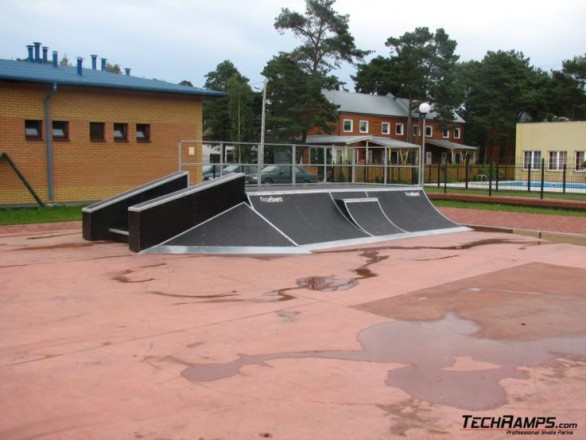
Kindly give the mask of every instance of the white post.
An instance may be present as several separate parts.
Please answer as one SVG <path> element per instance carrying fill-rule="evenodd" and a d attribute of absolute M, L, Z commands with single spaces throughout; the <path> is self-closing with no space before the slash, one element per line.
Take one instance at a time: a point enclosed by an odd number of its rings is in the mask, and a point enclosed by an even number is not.
<path fill-rule="evenodd" d="M 261 186 L 261 171 L 263 167 L 264 161 L 264 152 L 265 130 L 265 124 L 266 102 L 266 93 L 267 89 L 268 79 L 263 80 L 263 97 L 262 104 L 261 127 L 261 132 L 259 149 L 258 154 L 258 185 Z"/>
<path fill-rule="evenodd" d="M 420 154 L 419 175 L 419 183 L 422 188 L 424 187 L 424 173 L 425 151 L 425 132 L 426 114 L 430 112 L 431 106 L 426 102 L 422 102 L 419 107 L 419 112 L 422 117 L 422 132 L 421 136 L 422 138 L 422 142 Z"/>

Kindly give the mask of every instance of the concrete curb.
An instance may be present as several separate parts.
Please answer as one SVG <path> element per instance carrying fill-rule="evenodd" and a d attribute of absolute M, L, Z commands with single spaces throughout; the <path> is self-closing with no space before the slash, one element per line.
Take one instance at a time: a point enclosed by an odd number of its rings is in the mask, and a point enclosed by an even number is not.
<path fill-rule="evenodd" d="M 577 200 L 542 199 L 527 197 L 490 196 L 462 194 L 448 194 L 428 192 L 426 194 L 430 200 L 450 200 L 466 202 L 485 203 L 522 206 L 542 208 L 564 209 L 569 210 L 586 211 L 586 202 Z"/>
<path fill-rule="evenodd" d="M 549 231 L 542 231 L 518 228 L 511 228 L 481 225 L 475 225 L 467 224 L 466 226 L 476 231 L 483 232 L 499 232 L 531 237 L 559 243 L 565 243 L 583 246 L 586 246 L 586 235 L 565 233 Z"/>

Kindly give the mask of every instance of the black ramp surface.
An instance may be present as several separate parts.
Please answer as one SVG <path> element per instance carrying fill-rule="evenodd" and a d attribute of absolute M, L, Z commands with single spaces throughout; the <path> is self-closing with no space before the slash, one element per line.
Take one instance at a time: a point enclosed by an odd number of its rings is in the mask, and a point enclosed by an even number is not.
<path fill-rule="evenodd" d="M 242 203 L 228 210 L 209 220 L 183 233 L 164 243 L 168 246 L 205 246 L 214 247 L 218 246 L 263 247 L 279 247 L 296 246 L 255 212 L 246 203 Z"/>
<path fill-rule="evenodd" d="M 159 197 L 188 187 L 188 172 L 177 172 L 167 176 L 157 179 L 108 199 L 90 205 L 82 209 L 83 217 L 83 238 L 87 240 L 97 240 L 112 239 L 110 228 L 128 229 L 128 208 L 139 203 Z"/>
<path fill-rule="evenodd" d="M 246 201 L 244 174 L 229 174 L 207 181 L 128 208 L 129 228 L 129 249 L 138 252 L 161 243 L 195 226 L 204 222 L 234 206 Z"/>
<path fill-rule="evenodd" d="M 440 229 L 455 228 L 459 226 L 446 218 L 440 213 L 435 208 L 422 190 L 402 190 L 398 191 L 368 191 L 369 197 L 377 197 L 386 216 L 398 227 L 408 232 L 428 231 Z"/>
<path fill-rule="evenodd" d="M 298 244 L 301 245 L 368 237 L 369 235 L 360 230 L 344 217 L 336 205 L 329 192 L 311 192 L 289 193 L 284 192 L 268 194 L 249 194 L 249 198 L 253 207 L 265 218 Z"/>
<path fill-rule="evenodd" d="M 351 219 L 363 230 L 368 233 L 376 236 L 383 235 L 388 235 L 405 232 L 389 221 L 382 209 L 377 198 L 357 199 L 345 199 L 340 201 L 343 205 Z"/>

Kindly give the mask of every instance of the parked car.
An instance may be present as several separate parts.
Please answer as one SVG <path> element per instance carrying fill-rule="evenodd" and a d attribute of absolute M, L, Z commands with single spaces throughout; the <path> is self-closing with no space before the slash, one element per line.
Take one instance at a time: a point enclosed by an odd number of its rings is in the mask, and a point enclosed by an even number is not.
<path fill-rule="evenodd" d="M 206 181 L 220 176 L 221 172 L 221 169 L 219 164 L 208 164 L 203 166 L 202 171 L 202 175 L 203 181 Z"/>
<path fill-rule="evenodd" d="M 251 176 L 257 173 L 258 169 L 258 165 L 238 164 L 232 164 L 234 165 L 229 165 L 224 169 L 222 174 L 235 173 L 244 173 L 247 181 L 249 180 Z"/>
<path fill-rule="evenodd" d="M 272 183 L 292 183 L 292 169 L 294 169 L 296 183 L 317 183 L 317 175 L 307 172 L 302 166 L 296 165 L 293 166 L 289 165 L 269 165 L 261 170 L 260 177 L 261 175 L 261 183 L 271 184 Z M 258 175 L 254 175 L 249 178 L 249 183 L 258 183 Z"/>

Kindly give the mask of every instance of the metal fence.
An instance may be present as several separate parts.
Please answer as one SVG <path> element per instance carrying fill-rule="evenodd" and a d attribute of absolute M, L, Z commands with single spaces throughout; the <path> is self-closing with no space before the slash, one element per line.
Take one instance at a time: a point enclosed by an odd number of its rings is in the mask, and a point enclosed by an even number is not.
<path fill-rule="evenodd" d="M 521 195 L 544 198 L 549 197 L 582 199 L 586 200 L 586 169 L 582 168 L 576 169 L 563 165 L 555 169 L 550 169 L 546 161 L 542 160 L 537 166 L 490 164 L 463 164 L 459 165 L 445 164 L 426 165 L 424 175 L 426 187 L 433 191 L 454 192 L 463 192 L 467 191 L 492 195 Z"/>
<path fill-rule="evenodd" d="M 308 183 L 355 184 L 363 183 L 387 185 L 418 185 L 420 169 L 418 161 L 418 150 L 404 151 L 379 146 L 362 147 L 285 144 L 236 143 L 230 142 L 179 141 L 179 170 L 190 172 L 192 184 L 214 178 L 228 172 L 244 172 L 247 176 L 247 185 L 260 185 L 264 183 L 295 185 Z M 490 195 L 523 195 L 533 197 L 553 197 L 586 199 L 586 169 L 563 166 L 552 170 L 544 159 L 540 164 L 526 165 L 479 164 L 466 162 L 459 164 L 440 163 L 423 165 L 424 184 L 426 191 L 451 193 L 466 192 Z M 362 148 L 361 156 L 357 153 Z"/>

